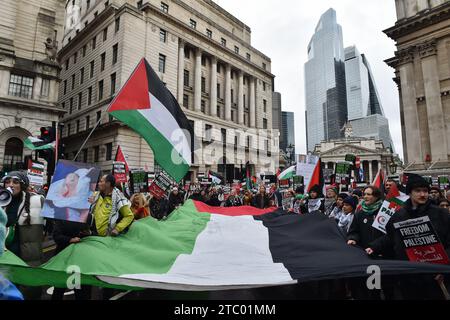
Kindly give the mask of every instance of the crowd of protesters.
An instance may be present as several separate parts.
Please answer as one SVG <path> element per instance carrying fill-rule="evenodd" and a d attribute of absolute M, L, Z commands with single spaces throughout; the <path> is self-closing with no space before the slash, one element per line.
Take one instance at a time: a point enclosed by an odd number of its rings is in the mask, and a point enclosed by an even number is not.
<path fill-rule="evenodd" d="M 5 247 L 33 267 L 43 263 L 42 248 L 45 233 L 50 231 L 56 244 L 56 254 L 71 244 L 77 244 L 85 236 L 115 237 L 127 232 L 134 220 L 149 218 L 164 220 L 188 199 L 199 201 L 211 206 L 235 207 L 240 206 L 251 206 L 261 209 L 272 207 L 282 207 L 290 214 L 323 214 L 335 222 L 348 245 L 362 248 L 371 256 L 381 259 L 407 259 L 399 238 L 394 231 L 392 223 L 424 216 L 429 217 L 445 249 L 450 249 L 450 208 L 449 204 L 450 192 L 444 192 L 436 187 L 430 187 L 427 181 L 419 176 L 411 175 L 406 186 L 406 192 L 410 197 L 403 208 L 395 214 L 386 227 L 386 234 L 371 226 L 388 192 L 397 183 L 392 180 L 386 180 L 383 191 L 373 185 L 341 193 L 336 185 L 327 186 L 325 190 L 315 184 L 307 193 L 302 185 L 294 189 L 282 190 L 276 184 L 255 186 L 248 188 L 239 184 L 231 186 L 209 185 L 191 185 L 185 189 L 183 185 L 172 186 L 169 195 L 161 198 L 155 197 L 147 193 L 140 193 L 129 195 L 117 188 L 114 176 L 109 174 L 101 176 L 97 186 L 97 191 L 88 200 L 91 204 L 89 219 L 84 224 L 61 220 L 44 220 L 40 214 L 45 195 L 40 195 L 31 190 L 26 172 L 12 171 L 2 179 L 3 187 L 11 189 L 12 201 L 3 208 L 8 236 L 5 241 Z M 440 298 L 441 293 L 436 285 L 439 281 L 447 281 L 440 275 L 436 278 L 422 276 L 418 278 L 402 277 L 395 281 L 390 278 L 383 282 L 382 290 L 369 291 L 361 279 L 354 279 L 344 282 L 346 295 L 358 299 L 394 298 L 396 286 L 400 283 L 402 297 L 415 299 L 423 297 Z M 41 294 L 40 288 L 19 287 L 27 299 L 38 299 Z M 85 286 L 75 292 L 76 299 L 89 299 L 91 287 Z M 54 289 L 53 299 L 62 299 L 65 289 Z M 109 289 L 103 289 L 103 298 L 110 298 L 115 291 Z"/>

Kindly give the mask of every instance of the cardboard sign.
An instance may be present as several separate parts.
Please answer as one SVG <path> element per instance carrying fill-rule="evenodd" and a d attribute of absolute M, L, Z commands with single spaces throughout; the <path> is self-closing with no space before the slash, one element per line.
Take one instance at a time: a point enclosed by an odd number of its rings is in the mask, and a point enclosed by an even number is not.
<path fill-rule="evenodd" d="M 439 176 L 438 179 L 439 188 L 442 190 L 445 190 L 450 188 L 449 176 Z"/>
<path fill-rule="evenodd" d="M 283 210 L 289 210 L 291 207 L 292 202 L 293 198 L 292 196 L 289 196 L 282 199 L 282 206 Z"/>
<path fill-rule="evenodd" d="M 35 162 L 33 162 L 31 166 L 32 167 L 28 169 L 27 175 L 31 186 L 42 187 L 44 184 L 44 171 L 45 167 L 43 163 Z"/>
<path fill-rule="evenodd" d="M 434 229 L 428 216 L 424 216 L 416 219 L 412 219 L 400 222 L 394 223 L 394 227 L 400 235 L 408 257 L 410 261 L 419 262 L 426 262 L 440 264 L 449 264 L 449 259 L 443 246 Z"/>
<path fill-rule="evenodd" d="M 137 193 L 147 192 L 149 188 L 148 187 L 148 173 L 143 170 L 131 170 L 130 173 L 130 187 L 132 194 Z"/>
<path fill-rule="evenodd" d="M 126 165 L 125 162 L 115 161 L 113 163 L 113 174 L 116 180 L 116 183 L 126 183 L 127 181 Z"/>
<path fill-rule="evenodd" d="M 152 183 L 148 189 L 149 191 L 155 198 L 160 199 L 166 196 L 166 195 L 170 189 L 170 188 L 175 182 L 168 174 L 163 171 L 162 170 Z"/>
<path fill-rule="evenodd" d="M 343 184 L 346 185 L 350 184 L 350 180 L 352 163 L 345 161 L 340 161 L 336 163 L 335 172 L 335 182 L 339 184 Z"/>
<path fill-rule="evenodd" d="M 332 182 L 332 177 L 334 174 L 334 170 L 330 168 L 323 168 L 322 171 L 324 179 L 324 183 L 327 184 L 331 184 Z"/>
<path fill-rule="evenodd" d="M 290 182 L 289 184 L 289 180 L 285 179 L 287 180 L 281 180 L 277 181 L 279 182 L 279 187 L 283 189 L 285 189 L 289 188 Z"/>
<path fill-rule="evenodd" d="M 402 206 L 397 203 L 394 201 L 389 201 L 385 200 L 382 205 L 378 213 L 373 222 L 372 226 L 377 229 L 384 233 L 386 233 L 386 226 L 390 219 Z M 410 197 L 408 196 L 404 196 L 400 199 L 403 203 L 404 202 Z"/>
<path fill-rule="evenodd" d="M 356 158 L 356 156 L 352 154 L 346 154 L 345 159 L 345 161 L 350 162 L 353 164 L 355 164 Z"/>

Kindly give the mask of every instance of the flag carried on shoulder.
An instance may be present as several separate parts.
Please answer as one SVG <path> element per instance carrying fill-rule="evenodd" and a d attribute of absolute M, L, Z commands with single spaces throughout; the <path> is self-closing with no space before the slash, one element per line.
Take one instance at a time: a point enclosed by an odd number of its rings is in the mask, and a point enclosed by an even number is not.
<path fill-rule="evenodd" d="M 133 72 L 130 77 L 112 102 L 108 109 L 109 114 L 113 116 L 143 137 L 153 151 L 156 162 L 174 179 L 178 182 L 185 176 L 191 164 L 191 139 L 193 131 L 186 116 L 181 109 L 176 99 L 164 85 L 144 57 Z"/>

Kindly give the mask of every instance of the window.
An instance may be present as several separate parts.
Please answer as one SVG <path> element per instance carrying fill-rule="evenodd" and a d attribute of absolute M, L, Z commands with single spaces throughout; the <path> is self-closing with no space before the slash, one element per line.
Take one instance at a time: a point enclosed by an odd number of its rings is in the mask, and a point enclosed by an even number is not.
<path fill-rule="evenodd" d="M 190 24 L 191 28 L 196 29 L 196 25 L 197 25 L 196 21 L 192 19 L 190 19 Z"/>
<path fill-rule="evenodd" d="M 205 113 L 205 100 L 201 100 L 201 112 L 204 113 Z"/>
<path fill-rule="evenodd" d="M 106 55 L 106 53 L 102 53 L 104 54 L 101 54 L 101 70 L 99 71 L 104 71 L 105 67 Z"/>
<path fill-rule="evenodd" d="M 82 102 L 82 95 L 81 91 L 78 95 L 78 110 L 81 110 Z"/>
<path fill-rule="evenodd" d="M 65 102 L 63 102 L 61 106 L 63 110 L 64 108 L 65 110 Z"/>
<path fill-rule="evenodd" d="M 208 29 L 206 29 L 206 33 L 207 37 L 211 39 L 212 37 L 212 31 Z"/>
<path fill-rule="evenodd" d="M 112 159 L 112 143 L 108 143 L 107 145 L 106 143 L 106 159 L 104 160 L 108 161 Z"/>
<path fill-rule="evenodd" d="M 217 83 L 217 98 L 220 98 L 221 96 L 220 85 L 221 84 Z"/>
<path fill-rule="evenodd" d="M 86 10 L 88 10 L 90 7 L 90 0 L 87 0 L 86 4 L 87 8 Z"/>
<path fill-rule="evenodd" d="M 239 54 L 239 47 L 235 46 L 234 49 L 235 53 L 238 54 Z"/>
<path fill-rule="evenodd" d="M 94 72 L 95 62 L 94 60 L 90 62 L 90 77 L 91 79 L 94 75 Z"/>
<path fill-rule="evenodd" d="M 107 39 L 107 29 L 106 27 L 103 31 L 103 41 L 106 41 Z"/>
<path fill-rule="evenodd" d="M 71 125 L 69 122 L 67 129 L 67 136 L 70 136 L 71 132 Z"/>
<path fill-rule="evenodd" d="M 166 43 L 167 34 L 165 30 L 161 29 L 160 30 L 160 42 Z"/>
<path fill-rule="evenodd" d="M 212 139 L 212 126 L 208 124 L 205 124 L 205 140 L 207 141 L 211 141 Z"/>
<path fill-rule="evenodd" d="M 70 98 L 69 107 L 69 114 L 72 114 L 73 110 L 73 97 Z"/>
<path fill-rule="evenodd" d="M 230 75 L 231 79 L 234 79 L 234 72 L 232 71 L 231 70 Z"/>
<path fill-rule="evenodd" d="M 77 120 L 76 123 L 76 133 L 79 133 L 80 131 L 80 120 Z"/>
<path fill-rule="evenodd" d="M 94 149 L 94 162 L 98 162 L 99 160 L 99 146 L 95 146 Z"/>
<path fill-rule="evenodd" d="M 165 67 L 166 57 L 165 55 L 159 54 L 159 72 L 165 73 Z"/>
<path fill-rule="evenodd" d="M 117 33 L 120 29 L 120 17 L 118 17 L 117 19 L 116 17 L 115 24 L 115 32 Z"/>
<path fill-rule="evenodd" d="M 49 95 L 50 80 L 48 79 L 42 79 L 41 90 L 40 94 L 42 98 L 43 97 L 48 97 Z"/>
<path fill-rule="evenodd" d="M 98 12 L 97 10 L 94 14 L 94 18 L 98 16 Z"/>
<path fill-rule="evenodd" d="M 86 124 L 86 129 L 87 131 L 90 127 L 90 116 L 86 116 L 85 123 L 86 121 L 85 126 Z"/>
<path fill-rule="evenodd" d="M 246 85 L 246 77 L 243 77 L 243 85 Z"/>
<path fill-rule="evenodd" d="M 233 110 L 231 110 L 231 119 L 234 123 L 235 119 L 235 111 Z"/>
<path fill-rule="evenodd" d="M 92 101 L 92 86 L 88 88 L 88 103 L 86 104 L 91 105 Z"/>
<path fill-rule="evenodd" d="M 263 69 L 266 70 L 266 64 L 264 63 L 262 63 Z"/>
<path fill-rule="evenodd" d="M 85 27 L 87 27 L 88 23 L 88 21 L 85 21 L 84 26 Z"/>
<path fill-rule="evenodd" d="M 109 5 L 109 0 L 104 3 L 105 8 Z"/>
<path fill-rule="evenodd" d="M 201 89 L 202 93 L 206 93 L 206 79 L 205 77 L 201 77 Z"/>
<path fill-rule="evenodd" d="M 225 47 L 226 47 L 226 39 L 222 38 L 221 39 L 221 45 Z"/>
<path fill-rule="evenodd" d="M 188 70 L 184 70 L 184 86 L 189 86 L 189 72 Z"/>
<path fill-rule="evenodd" d="M 263 91 L 266 91 L 266 84 L 263 80 Z"/>
<path fill-rule="evenodd" d="M 169 7 L 166 3 L 162 2 L 161 3 L 161 11 L 165 12 L 163 13 L 168 13 L 169 9 Z"/>
<path fill-rule="evenodd" d="M 73 62 L 75 65 L 77 62 L 77 58 L 78 54 L 79 53 L 75 52 L 73 58 L 74 61 Z"/>
<path fill-rule="evenodd" d="M 263 121 L 263 129 L 267 129 L 268 124 L 267 119 L 264 118 Z"/>
<path fill-rule="evenodd" d="M 201 62 L 202 66 L 206 66 L 206 57 L 202 55 L 201 60 Z"/>
<path fill-rule="evenodd" d="M 96 47 L 96 36 L 94 36 L 91 43 L 92 49 L 93 51 Z"/>
<path fill-rule="evenodd" d="M 117 64 L 118 56 L 118 44 L 115 44 L 113 47 L 113 51 L 112 62 L 113 66 L 116 62 Z"/>
<path fill-rule="evenodd" d="M 67 80 L 64 80 L 63 83 L 63 94 L 65 95 L 67 92 Z"/>
<path fill-rule="evenodd" d="M 65 63 L 65 70 L 68 70 L 69 64 L 69 59 L 67 59 Z"/>
<path fill-rule="evenodd" d="M 184 94 L 183 97 L 183 105 L 185 108 L 189 108 L 189 99 L 188 95 Z"/>
<path fill-rule="evenodd" d="M 112 73 L 114 74 L 111 74 L 111 94 L 112 96 L 115 92 L 116 88 L 116 73 Z"/>
<path fill-rule="evenodd" d="M 73 74 L 71 78 L 72 83 L 71 88 L 73 91 L 75 87 L 75 74 Z"/>
<path fill-rule="evenodd" d="M 139 10 L 142 6 L 143 4 L 143 1 L 141 0 L 137 2 L 137 7 Z"/>
<path fill-rule="evenodd" d="M 97 111 L 96 116 L 96 122 L 99 122 L 101 118 L 101 110 L 99 111 Z"/>
<path fill-rule="evenodd" d="M 246 55 L 246 59 L 250 61 L 251 60 L 251 56 L 248 52 Z"/>
<path fill-rule="evenodd" d="M 246 96 L 244 93 L 243 98 L 243 107 L 246 108 Z"/>
<path fill-rule="evenodd" d="M 190 59 L 190 52 L 189 48 L 185 47 L 184 50 L 185 57 L 186 59 Z"/>
<path fill-rule="evenodd" d="M 218 105 L 217 108 L 217 114 L 220 119 L 222 116 L 222 110 L 221 106 Z"/>
<path fill-rule="evenodd" d="M 98 87 L 98 101 L 102 100 L 103 98 L 103 83 L 104 83 L 102 79 L 100 82 L 99 80 Z"/>
<path fill-rule="evenodd" d="M 87 47 L 85 44 L 82 48 L 82 56 L 85 57 L 86 55 L 86 51 Z"/>
<path fill-rule="evenodd" d="M 231 103 L 234 103 L 234 91 L 235 90 L 231 89 Z"/>
<path fill-rule="evenodd" d="M 267 100 L 263 99 L 263 111 L 266 112 L 267 112 Z"/>
<path fill-rule="evenodd" d="M 84 67 L 80 69 L 80 85 L 83 84 L 84 80 Z"/>
<path fill-rule="evenodd" d="M 220 64 L 217 63 L 217 73 L 220 74 L 221 70 Z"/>

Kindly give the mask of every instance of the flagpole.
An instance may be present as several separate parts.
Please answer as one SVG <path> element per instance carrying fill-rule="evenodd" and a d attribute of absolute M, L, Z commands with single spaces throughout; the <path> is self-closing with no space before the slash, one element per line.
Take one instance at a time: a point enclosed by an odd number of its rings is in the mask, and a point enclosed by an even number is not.
<path fill-rule="evenodd" d="M 55 169 L 57 164 L 59 152 L 58 148 L 59 142 L 59 123 L 60 122 L 56 121 L 55 140 L 56 140 L 55 143 Z"/>
<path fill-rule="evenodd" d="M 88 140 L 91 136 L 100 123 L 101 121 L 101 116 L 100 118 L 95 125 L 83 143 L 75 156 L 72 161 L 76 161 L 77 158 L 79 154 L 87 142 Z"/>

